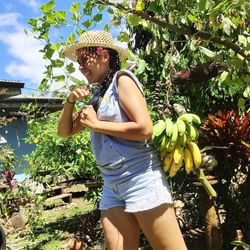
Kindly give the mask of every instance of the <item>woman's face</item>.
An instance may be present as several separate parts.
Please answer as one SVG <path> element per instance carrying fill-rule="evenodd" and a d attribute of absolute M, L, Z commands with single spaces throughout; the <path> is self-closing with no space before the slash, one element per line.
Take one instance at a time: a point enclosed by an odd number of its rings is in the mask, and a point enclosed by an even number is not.
<path fill-rule="evenodd" d="M 79 69 L 81 72 L 87 79 L 89 83 L 102 82 L 105 78 L 109 68 L 109 55 L 107 50 L 103 50 L 103 54 L 99 55 L 95 52 L 91 52 L 84 48 L 81 48 L 76 51 L 77 56 L 77 61 L 79 64 Z"/>

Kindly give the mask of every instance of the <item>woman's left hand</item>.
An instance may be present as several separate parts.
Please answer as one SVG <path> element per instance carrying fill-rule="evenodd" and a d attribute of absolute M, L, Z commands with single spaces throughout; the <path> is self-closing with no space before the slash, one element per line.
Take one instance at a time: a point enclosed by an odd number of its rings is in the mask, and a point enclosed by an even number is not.
<path fill-rule="evenodd" d="M 80 115 L 81 117 L 80 121 L 83 126 L 88 128 L 93 129 L 95 128 L 96 124 L 99 120 L 98 121 L 97 115 L 92 105 L 85 105 L 85 106 Z"/>

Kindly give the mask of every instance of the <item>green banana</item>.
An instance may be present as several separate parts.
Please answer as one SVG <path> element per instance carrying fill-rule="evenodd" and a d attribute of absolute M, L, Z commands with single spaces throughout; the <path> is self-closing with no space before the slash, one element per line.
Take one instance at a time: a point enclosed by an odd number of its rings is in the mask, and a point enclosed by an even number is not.
<path fill-rule="evenodd" d="M 180 119 L 184 121 L 185 122 L 192 122 L 193 118 L 193 116 L 189 113 L 184 113 L 186 114 L 182 114 L 178 119 Z"/>
<path fill-rule="evenodd" d="M 191 113 L 192 119 L 193 122 L 197 124 L 201 124 L 201 120 L 199 116 L 195 114 Z"/>
<path fill-rule="evenodd" d="M 183 135 L 186 131 L 186 126 L 185 122 L 181 119 L 178 118 L 176 124 L 177 122 L 178 131 L 180 135 Z"/>
<path fill-rule="evenodd" d="M 197 140 L 199 136 L 199 132 L 198 131 L 192 124 L 188 123 L 186 123 L 186 126 L 187 132 L 189 136 L 192 141 L 196 141 Z"/>
<path fill-rule="evenodd" d="M 160 146 L 160 150 L 164 150 L 162 149 L 166 148 L 167 142 L 168 144 L 167 137 L 164 135 L 162 138 Z"/>
<path fill-rule="evenodd" d="M 178 138 L 178 130 L 177 123 L 174 123 L 173 125 L 173 129 L 171 137 L 170 141 L 171 139 L 171 145 L 174 145 L 176 142 Z"/>
<path fill-rule="evenodd" d="M 184 146 L 185 148 L 187 141 L 187 136 L 185 132 L 184 134 L 180 136 L 179 142 L 183 148 Z"/>
<path fill-rule="evenodd" d="M 168 153 L 172 151 L 173 151 L 173 150 L 175 147 L 176 143 L 172 144 L 171 141 L 167 141 L 169 142 L 166 144 L 166 152 Z"/>
<path fill-rule="evenodd" d="M 164 131 L 165 127 L 165 122 L 164 120 L 160 120 L 154 125 L 153 130 L 152 140 L 156 137 L 157 137 Z"/>
<path fill-rule="evenodd" d="M 168 117 L 165 121 L 165 125 L 166 131 L 167 136 L 170 137 L 172 135 L 173 129 L 173 123 L 171 119 L 169 118 Z"/>

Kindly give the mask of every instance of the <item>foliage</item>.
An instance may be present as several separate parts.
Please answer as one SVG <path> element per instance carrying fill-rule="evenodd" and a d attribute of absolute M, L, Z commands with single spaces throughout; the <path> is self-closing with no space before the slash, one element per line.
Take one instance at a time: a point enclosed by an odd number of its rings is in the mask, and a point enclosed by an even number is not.
<path fill-rule="evenodd" d="M 9 147 L 11 146 L 7 145 L 5 146 L 0 148 L 0 169 L 1 175 L 5 173 L 5 171 L 10 170 L 14 170 L 15 165 L 16 161 L 16 156 L 15 158 L 14 150 Z"/>
<path fill-rule="evenodd" d="M 250 217 L 248 211 L 250 204 L 248 197 L 250 191 L 249 180 L 250 182 L 249 169 L 250 149 L 249 144 L 250 140 L 249 133 L 250 114 L 240 115 L 235 111 L 218 111 L 216 115 L 209 115 L 207 120 L 204 121 L 201 130 L 200 144 L 204 145 L 212 145 L 210 152 L 217 159 L 219 164 L 209 173 L 217 176 L 221 182 L 220 188 L 218 188 L 219 198 L 217 201 L 226 210 L 227 218 L 221 230 L 224 232 L 225 242 L 229 242 L 234 236 L 236 230 L 240 228 L 248 242 L 250 237 L 249 233 Z M 222 146 L 227 147 L 224 149 L 216 148 L 217 146 L 221 147 Z"/>
<path fill-rule="evenodd" d="M 57 135 L 58 113 L 55 113 L 38 119 L 33 119 L 28 122 L 28 128 L 26 141 L 29 143 L 36 143 L 36 149 L 31 154 L 26 156 L 29 162 L 29 167 L 28 172 L 34 180 L 40 181 L 44 181 L 42 174 L 44 172 L 49 174 L 55 179 L 60 176 L 67 178 L 72 176 L 91 180 L 100 180 L 100 175 L 99 170 L 96 166 L 90 147 L 89 131 L 86 130 L 70 138 L 61 138 Z"/>
<path fill-rule="evenodd" d="M 39 88 L 46 93 L 53 81 L 65 82 L 75 70 L 74 65 L 66 61 L 63 55 L 64 46 L 71 44 L 86 30 L 92 29 L 103 20 L 104 13 L 107 18 L 104 30 L 119 28 L 120 32 L 117 39 L 122 42 L 129 42 L 130 58 L 137 63 L 136 73 L 149 91 L 147 96 L 150 104 L 152 101 L 155 85 L 158 80 L 167 88 L 159 93 L 161 101 L 167 105 L 169 100 L 166 100 L 166 93 L 171 95 L 170 100 L 182 102 L 195 113 L 202 114 L 212 110 L 227 107 L 245 109 L 249 106 L 249 51 L 250 45 L 248 19 L 249 4 L 244 1 L 193 0 L 184 2 L 178 1 L 129 1 L 136 4 L 131 6 L 126 0 L 119 3 L 110 2 L 105 0 L 85 1 L 83 5 L 79 2 L 73 2 L 68 11 L 55 10 L 55 1 L 51 0 L 41 7 L 42 16 L 36 19 L 30 19 L 29 23 L 36 38 L 45 42 L 42 52 L 49 63 L 46 67 L 45 76 Z M 191 84 L 187 86 L 173 86 L 172 79 L 175 73 L 180 70 L 194 67 L 198 64 L 206 62 L 212 59 L 225 65 L 224 70 L 220 77 L 216 77 L 207 82 L 200 80 L 200 84 Z M 55 28 L 59 34 L 60 40 L 51 41 L 51 35 Z M 57 76 L 54 71 L 58 68 L 62 68 L 64 73 Z M 174 89 L 174 95 L 168 93 L 170 89 Z M 68 88 L 67 84 L 64 84 L 62 88 Z M 129 27 L 129 33 L 125 26 Z"/>

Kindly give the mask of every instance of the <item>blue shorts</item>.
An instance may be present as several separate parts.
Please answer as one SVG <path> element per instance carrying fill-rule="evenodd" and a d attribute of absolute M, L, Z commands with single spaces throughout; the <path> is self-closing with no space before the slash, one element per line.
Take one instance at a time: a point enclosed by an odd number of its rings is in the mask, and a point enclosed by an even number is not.
<path fill-rule="evenodd" d="M 148 210 L 156 207 L 164 203 L 173 203 L 172 197 L 170 191 L 168 184 L 166 180 L 166 176 L 161 168 L 154 170 L 150 170 L 141 173 L 133 177 L 127 181 L 117 185 L 103 185 L 102 197 L 99 206 L 99 210 L 106 210 L 113 207 L 122 206 L 126 212 L 136 212 Z"/>

